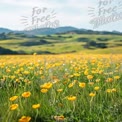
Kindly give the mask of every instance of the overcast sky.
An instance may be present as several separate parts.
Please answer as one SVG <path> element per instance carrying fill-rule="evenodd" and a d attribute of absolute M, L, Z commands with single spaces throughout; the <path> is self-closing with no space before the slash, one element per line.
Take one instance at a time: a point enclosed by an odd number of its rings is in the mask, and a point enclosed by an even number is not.
<path fill-rule="evenodd" d="M 120 31 L 122 32 L 122 8 L 122 4 L 121 0 L 103 0 L 107 2 L 105 3 L 101 3 L 100 5 L 100 0 L 0 0 L 0 27 L 2 27 L 17 30 L 23 30 L 27 25 L 21 21 L 23 21 L 26 17 L 26 24 L 31 22 L 32 22 L 32 15 L 33 13 L 36 17 L 34 18 L 36 23 L 36 19 L 39 18 L 41 18 L 41 16 L 47 16 L 48 14 L 55 13 L 55 17 L 51 19 L 51 21 L 58 20 L 59 20 L 60 24 L 59 26 L 72 26 L 80 28 L 91 29 L 93 29 L 93 24 L 90 24 L 90 22 L 94 17 L 98 17 L 98 13 L 100 9 L 101 8 L 101 13 L 104 12 L 104 7 L 106 11 L 109 10 L 110 7 L 112 9 L 108 12 L 110 12 L 108 15 L 104 13 L 105 17 L 106 17 L 109 15 L 111 15 L 112 11 L 119 13 L 121 13 L 121 19 L 120 17 L 113 22 L 109 22 L 94 29 L 95 30 L 106 30 L 110 31 L 115 30 Z M 41 12 L 37 15 L 36 14 L 40 11 L 44 9 L 42 8 L 46 8 L 49 10 L 51 11 Z M 40 25 L 42 24 L 40 23 L 39 23 Z"/>

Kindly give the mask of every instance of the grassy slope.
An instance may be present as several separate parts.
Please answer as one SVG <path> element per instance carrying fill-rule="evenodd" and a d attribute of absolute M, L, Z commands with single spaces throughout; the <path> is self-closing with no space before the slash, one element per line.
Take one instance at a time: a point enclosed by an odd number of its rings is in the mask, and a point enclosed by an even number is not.
<path fill-rule="evenodd" d="M 6 48 L 16 51 L 23 51 L 29 54 L 30 53 L 44 51 L 49 51 L 51 53 L 61 53 L 76 52 L 80 52 L 82 51 L 84 53 L 122 53 L 122 47 L 121 49 L 122 43 L 122 36 L 114 35 L 100 35 L 90 34 L 92 35 L 84 34 L 63 34 L 61 35 L 51 35 L 51 37 L 47 36 L 38 35 L 39 38 L 31 38 L 21 37 L 16 35 L 10 36 L 15 38 L 14 39 L 4 40 L 0 40 L 0 46 Z M 94 50 L 90 49 L 86 49 L 82 46 L 87 42 L 81 42 L 83 41 L 78 42 L 77 39 L 79 38 L 86 38 L 90 40 L 93 40 L 97 42 L 107 43 L 108 47 L 109 48 L 102 49 L 98 48 L 94 48 Z M 40 39 L 43 39 L 50 43 L 51 44 L 43 44 L 37 45 L 39 44 L 32 46 L 24 46 L 23 44 L 31 41 L 32 42 L 39 42 Z M 109 40 L 105 41 L 99 41 L 98 38 L 106 38 Z"/>

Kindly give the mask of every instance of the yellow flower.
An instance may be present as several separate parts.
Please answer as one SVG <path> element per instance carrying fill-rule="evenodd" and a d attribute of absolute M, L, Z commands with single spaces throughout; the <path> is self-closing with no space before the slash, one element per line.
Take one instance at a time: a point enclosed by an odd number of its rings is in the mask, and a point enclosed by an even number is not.
<path fill-rule="evenodd" d="M 75 101 L 76 100 L 76 96 L 70 96 L 66 98 L 70 101 Z"/>
<path fill-rule="evenodd" d="M 108 82 L 112 82 L 114 80 L 111 78 L 109 78 L 105 81 Z"/>
<path fill-rule="evenodd" d="M 108 93 L 114 92 L 118 91 L 114 88 L 112 89 L 107 89 L 106 92 Z"/>
<path fill-rule="evenodd" d="M 64 116 L 54 116 L 54 119 L 57 121 L 63 121 L 65 119 Z"/>
<path fill-rule="evenodd" d="M 62 92 L 64 90 L 62 89 L 57 89 L 57 92 Z"/>
<path fill-rule="evenodd" d="M 18 79 L 14 80 L 19 83 L 21 81 Z"/>
<path fill-rule="evenodd" d="M 106 91 L 107 93 L 111 93 L 112 92 L 111 89 L 107 89 Z"/>
<path fill-rule="evenodd" d="M 91 97 L 94 97 L 96 94 L 92 92 L 88 95 Z"/>
<path fill-rule="evenodd" d="M 74 73 L 73 75 L 77 77 L 81 76 L 80 75 L 79 73 Z"/>
<path fill-rule="evenodd" d="M 86 85 L 86 83 L 80 83 L 79 81 L 79 87 L 84 88 Z"/>
<path fill-rule="evenodd" d="M 79 82 L 76 80 L 73 81 L 74 84 Z"/>
<path fill-rule="evenodd" d="M 40 108 L 40 104 L 36 104 L 32 105 L 33 110 L 34 109 L 36 109 Z"/>
<path fill-rule="evenodd" d="M 120 76 L 114 76 L 115 81 L 116 80 L 120 79 Z"/>
<path fill-rule="evenodd" d="M 71 78 L 72 78 L 75 76 L 73 75 L 68 76 Z"/>
<path fill-rule="evenodd" d="M 98 91 L 99 89 L 99 87 L 97 86 L 93 88 L 95 89 L 94 90 Z"/>
<path fill-rule="evenodd" d="M 23 74 L 27 75 L 31 72 L 28 71 L 24 71 Z"/>
<path fill-rule="evenodd" d="M 95 63 L 96 61 L 96 59 L 92 59 L 91 62 L 91 63 Z"/>
<path fill-rule="evenodd" d="M 46 83 L 42 84 L 44 85 L 39 86 L 44 89 L 50 89 L 52 87 L 52 83 L 50 82 Z"/>
<path fill-rule="evenodd" d="M 26 98 L 30 97 L 31 93 L 32 92 L 24 92 L 22 95 L 22 97 Z"/>
<path fill-rule="evenodd" d="M 42 94 L 43 93 L 47 93 L 48 91 L 48 89 L 41 89 Z"/>
<path fill-rule="evenodd" d="M 11 79 L 14 79 L 16 77 L 14 76 L 10 76 Z"/>
<path fill-rule="evenodd" d="M 85 70 L 84 73 L 84 75 L 88 75 L 88 70 Z"/>
<path fill-rule="evenodd" d="M 18 104 L 13 104 L 10 106 L 10 110 L 16 110 L 18 108 Z"/>
<path fill-rule="evenodd" d="M 115 92 L 118 91 L 114 88 L 110 90 L 113 92 Z"/>
<path fill-rule="evenodd" d="M 12 71 L 10 69 L 6 69 L 7 74 L 8 73 Z"/>
<path fill-rule="evenodd" d="M 101 70 L 97 73 L 102 74 L 103 72 L 103 70 Z"/>
<path fill-rule="evenodd" d="M 67 86 L 70 88 L 74 86 L 74 83 L 71 83 Z"/>
<path fill-rule="evenodd" d="M 87 79 L 90 80 L 94 79 L 93 78 L 93 76 L 91 75 L 87 75 Z"/>
<path fill-rule="evenodd" d="M 14 97 L 10 97 L 9 99 L 10 101 L 14 101 L 19 97 L 17 96 L 12 96 Z"/>
<path fill-rule="evenodd" d="M 27 116 L 22 116 L 19 120 L 18 122 L 29 122 L 31 119 L 31 117 Z"/>

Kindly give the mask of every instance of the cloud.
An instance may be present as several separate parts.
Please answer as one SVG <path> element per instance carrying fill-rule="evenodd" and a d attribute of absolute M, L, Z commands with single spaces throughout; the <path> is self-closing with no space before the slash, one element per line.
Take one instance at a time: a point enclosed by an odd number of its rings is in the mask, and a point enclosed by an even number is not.
<path fill-rule="evenodd" d="M 97 5 L 98 0 L 91 1 L 87 0 L 60 0 L 62 1 L 56 0 L 0 0 L 0 19 L 1 27 L 5 27 L 15 29 L 23 29 L 24 27 L 24 25 L 22 25 L 20 20 L 21 18 L 21 16 L 28 16 L 32 14 L 32 9 L 33 7 L 37 7 L 41 8 L 44 7 L 51 8 L 55 10 L 57 14 L 56 13 L 56 18 L 60 20 L 61 26 L 64 25 L 70 25 L 75 26 L 81 28 L 91 28 L 91 26 L 89 23 L 90 19 L 91 19 L 89 15 L 88 14 L 88 7 L 96 7 Z M 106 28 L 109 29 L 109 28 L 111 29 L 113 28 L 108 25 L 110 24 L 106 25 Z M 116 23 L 120 23 L 120 25 L 115 27 L 120 29 L 121 25 L 121 23 L 119 22 Z"/>

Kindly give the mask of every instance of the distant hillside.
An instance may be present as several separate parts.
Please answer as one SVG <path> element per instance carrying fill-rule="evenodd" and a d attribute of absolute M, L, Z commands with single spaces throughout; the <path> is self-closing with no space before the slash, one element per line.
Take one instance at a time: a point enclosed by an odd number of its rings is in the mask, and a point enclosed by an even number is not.
<path fill-rule="evenodd" d="M 83 34 L 105 34 L 106 36 L 106 34 L 121 35 L 122 33 L 114 30 L 114 31 L 111 32 L 107 31 L 98 31 L 83 29 L 79 29 L 74 27 L 68 26 L 64 26 L 66 27 L 51 28 L 42 28 L 26 31 L 17 31 L 11 30 L 4 28 L 0 28 L 0 33 L 4 33 L 3 32 L 7 33 L 11 32 L 15 33 L 19 33 L 17 34 L 22 33 L 28 35 L 32 35 L 30 36 L 35 35 L 45 35 L 60 34 L 68 33 Z"/>
<path fill-rule="evenodd" d="M 68 33 L 83 34 L 106 34 L 121 35 L 122 33 L 121 32 L 115 31 L 110 32 L 108 31 L 98 31 L 83 29 L 79 29 L 74 27 L 68 26 L 64 26 L 66 27 L 51 28 L 43 28 L 27 31 L 18 31 L 18 33 L 22 33 L 30 35 L 45 35 L 60 34 Z"/>
<path fill-rule="evenodd" d="M 22 31 L 22 33 L 34 35 L 39 35 L 40 34 L 45 35 L 49 35 L 59 33 L 64 33 L 73 31 L 78 30 L 78 29 L 74 27 L 69 27 L 71 26 L 67 27 L 69 26 L 65 27 L 53 28 L 42 28 L 28 31 Z"/>
<path fill-rule="evenodd" d="M 114 34 L 108 34 L 112 32 L 100 32 L 88 30 L 82 30 L 84 29 L 80 30 L 75 30 L 63 33 L 50 35 L 43 35 L 41 34 L 35 35 L 20 33 L 4 33 L 0 34 L 0 54 L 32 54 L 36 52 L 38 54 L 52 54 L 71 53 L 79 52 L 96 53 L 105 53 L 122 54 L 122 35 Z M 99 34 L 97 33 L 101 33 L 102 34 Z M 88 33 L 90 34 L 85 34 Z M 96 33 L 96 34 L 92 34 L 95 33 Z"/>
<path fill-rule="evenodd" d="M 111 31 L 113 32 L 105 31 L 97 31 L 91 30 L 81 29 L 77 29 L 79 30 L 70 31 L 66 33 L 72 33 L 70 32 L 77 34 L 98 34 L 109 35 L 107 34 L 114 35 L 122 35 L 122 33 L 117 31 Z"/>
<path fill-rule="evenodd" d="M 0 33 L 7 33 L 12 32 L 12 30 L 4 28 L 0 28 Z"/>

